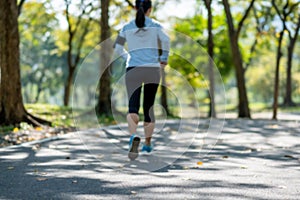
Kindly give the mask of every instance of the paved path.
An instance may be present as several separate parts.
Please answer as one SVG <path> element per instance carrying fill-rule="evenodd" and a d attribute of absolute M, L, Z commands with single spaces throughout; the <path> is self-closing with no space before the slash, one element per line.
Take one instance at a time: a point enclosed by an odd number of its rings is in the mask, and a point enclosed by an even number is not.
<path fill-rule="evenodd" d="M 69 134 L 60 137 L 28 144 L 0 149 L 0 199 L 299 199 L 300 193 L 300 123 L 294 120 L 284 121 L 253 120 L 231 119 L 226 121 L 221 135 L 211 133 L 207 135 L 207 130 L 215 126 L 208 120 L 203 119 L 198 123 L 188 121 L 180 124 L 179 121 L 160 122 L 157 131 L 161 132 L 155 135 L 155 144 L 156 150 L 153 155 L 141 156 L 134 162 L 129 162 L 126 153 L 128 136 L 119 127 L 110 127 L 103 129 L 83 131 Z M 212 146 L 214 146 L 210 153 L 206 154 Z M 217 145 L 213 145 L 218 138 Z M 223 124 L 222 120 L 217 122 Z"/>

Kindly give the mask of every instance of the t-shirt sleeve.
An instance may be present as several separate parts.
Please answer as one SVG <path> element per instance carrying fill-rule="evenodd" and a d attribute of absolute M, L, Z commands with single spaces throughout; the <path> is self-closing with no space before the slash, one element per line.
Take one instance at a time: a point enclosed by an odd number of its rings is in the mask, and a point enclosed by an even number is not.
<path fill-rule="evenodd" d="M 158 38 L 160 42 L 161 53 L 160 57 L 160 61 L 167 62 L 168 60 L 170 48 L 170 39 L 169 37 L 163 28 L 163 27 L 160 26 L 158 29 Z"/>
<path fill-rule="evenodd" d="M 124 46 L 126 42 L 125 32 L 124 31 L 124 27 L 119 33 L 114 44 L 114 47 L 115 51 L 114 51 L 116 56 L 122 56 L 123 59 L 127 60 L 128 56 L 128 52 L 125 50 Z"/>

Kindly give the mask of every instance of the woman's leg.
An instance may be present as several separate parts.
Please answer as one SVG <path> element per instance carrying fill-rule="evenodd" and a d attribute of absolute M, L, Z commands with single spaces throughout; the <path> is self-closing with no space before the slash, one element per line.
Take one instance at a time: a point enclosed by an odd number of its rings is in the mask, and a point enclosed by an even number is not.
<path fill-rule="evenodd" d="M 127 119 L 129 132 L 131 135 L 135 133 L 136 133 L 137 128 L 139 120 L 139 117 L 138 112 L 139 114 L 140 100 L 142 81 L 138 79 L 138 70 L 135 68 L 129 68 L 128 70 L 127 68 L 126 79 L 126 86 L 129 103 L 128 104 L 128 110 Z"/>
<path fill-rule="evenodd" d="M 128 156 L 130 160 L 134 160 L 138 157 L 139 149 L 140 139 L 141 138 L 136 135 L 135 134 L 137 129 L 139 118 L 138 114 L 140 105 L 140 101 L 141 87 L 142 83 L 138 78 L 138 76 L 136 76 L 136 72 L 138 72 L 134 69 L 128 69 L 126 75 L 126 84 L 127 92 L 129 103 L 129 109 L 127 117 L 128 126 L 129 130 L 131 136 L 129 142 L 129 149 Z"/>
<path fill-rule="evenodd" d="M 144 126 L 145 140 L 145 145 L 150 146 L 151 146 L 151 141 L 153 132 L 155 127 L 155 123 L 153 122 L 144 122 Z"/>
<path fill-rule="evenodd" d="M 144 121 L 145 141 L 145 145 L 150 146 L 153 133 L 155 126 L 155 118 L 154 111 L 153 107 L 157 90 L 158 86 L 158 84 L 150 83 L 152 84 L 145 84 L 144 87 L 144 101 L 143 105 L 144 113 Z"/>
<path fill-rule="evenodd" d="M 129 133 L 132 134 L 136 133 L 137 128 L 138 126 L 139 118 L 138 114 L 134 113 L 129 113 L 127 114 L 127 118 Z"/>
<path fill-rule="evenodd" d="M 154 105 L 155 98 L 159 84 L 160 80 L 160 68 L 146 68 L 147 72 L 146 71 L 147 76 L 144 78 L 146 79 L 144 83 L 144 99 L 143 103 L 144 115 L 144 125 L 145 141 L 145 145 L 150 146 L 153 133 L 155 126 L 155 118 L 153 105 Z"/>

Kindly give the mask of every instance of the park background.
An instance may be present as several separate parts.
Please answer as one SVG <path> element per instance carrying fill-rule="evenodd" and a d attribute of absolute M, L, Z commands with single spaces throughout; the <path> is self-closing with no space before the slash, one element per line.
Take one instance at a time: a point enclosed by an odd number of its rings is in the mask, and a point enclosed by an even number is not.
<path fill-rule="evenodd" d="M 200 113 L 202 117 L 214 117 L 225 110 L 218 107 L 218 91 L 214 91 L 213 84 L 206 84 L 214 79 L 212 73 L 220 73 L 223 83 L 226 93 L 226 112 L 237 118 L 251 118 L 257 113 L 267 113 L 269 119 L 278 119 L 278 113 L 299 113 L 300 101 L 300 40 L 299 36 L 300 20 L 300 3 L 296 0 L 222 0 L 189 0 L 185 1 L 175 0 L 166 1 L 156 0 L 153 4 L 152 17 L 158 20 L 168 29 L 182 33 L 193 39 L 194 44 L 201 45 L 213 60 L 213 64 L 203 52 L 195 52 L 195 48 L 183 40 L 171 39 L 176 45 L 178 55 L 183 54 L 206 66 L 205 69 L 212 69 L 215 63 L 218 71 L 209 70 L 210 77 L 205 77 L 184 59 L 174 54 L 170 56 L 169 63 L 164 73 L 166 84 L 174 84 L 186 99 L 186 105 L 192 107 L 196 103 L 190 101 L 191 97 L 181 87 L 181 81 L 174 76 L 168 76 L 168 70 L 173 69 L 181 73 L 195 90 Z M 31 131 L 57 134 L 56 133 L 66 132 L 76 125 L 73 120 L 74 115 L 82 112 L 82 108 L 72 109 L 71 103 L 73 84 L 77 72 L 86 57 L 100 43 L 111 37 L 113 38 L 124 24 L 135 17 L 134 1 L 126 0 L 103 0 L 99 1 L 79 0 L 52 1 L 48 0 L 32 1 L 34 0 L 8 1 L 2 0 L 0 6 L 1 79 L 0 106 L 1 141 L 6 145 L 15 144 L 36 139 L 25 134 Z M 95 91 L 89 91 L 88 81 L 78 94 L 82 107 L 94 104 L 100 124 L 118 124 L 112 115 L 111 93 L 118 76 L 124 72 L 121 60 L 117 60 L 100 78 L 95 100 Z M 178 118 L 178 104 L 172 92 L 162 88 L 156 98 L 170 117 Z M 126 112 L 123 105 L 117 105 L 121 113 Z M 51 125 L 52 130 L 44 125 Z"/>

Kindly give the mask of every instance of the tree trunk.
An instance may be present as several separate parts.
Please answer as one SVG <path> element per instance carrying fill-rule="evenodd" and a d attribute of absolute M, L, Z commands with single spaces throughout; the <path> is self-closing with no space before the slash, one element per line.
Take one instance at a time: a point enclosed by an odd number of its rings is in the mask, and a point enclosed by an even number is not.
<path fill-rule="evenodd" d="M 238 107 L 238 117 L 245 118 L 251 118 L 250 113 L 248 100 L 246 87 L 245 84 L 244 72 L 242 56 L 238 45 L 238 38 L 239 30 L 241 29 L 242 23 L 239 23 L 239 29 L 235 30 L 229 4 L 227 0 L 223 0 L 223 3 L 226 15 L 228 25 L 228 29 L 231 47 L 231 49 L 233 57 L 233 62 L 235 67 L 236 77 L 238 92 L 238 98 L 239 102 Z M 245 19 L 246 15 L 245 15 L 243 19 Z M 252 1 L 252 5 L 253 3 L 255 1 Z M 250 9 L 251 7 L 247 8 Z"/>
<path fill-rule="evenodd" d="M 244 73 L 243 64 L 240 51 L 238 46 L 238 42 L 236 37 L 231 37 L 231 45 L 233 56 L 233 61 L 235 66 L 236 76 L 237 85 L 238 89 L 239 105 L 238 104 L 239 111 L 238 116 L 241 117 L 250 118 L 250 113 L 248 100 L 246 88 L 245 83 Z"/>
<path fill-rule="evenodd" d="M 37 86 L 37 94 L 35 98 L 34 103 L 37 103 L 39 100 L 41 93 L 43 90 L 43 86 L 42 82 L 43 84 L 43 79 L 45 75 L 45 70 L 47 69 L 43 68 L 41 72 L 41 76 L 38 81 Z"/>
<path fill-rule="evenodd" d="M 166 113 L 167 116 L 170 116 L 171 114 L 168 107 L 167 95 L 166 84 L 166 76 L 165 69 L 163 68 L 161 68 L 161 82 L 162 80 L 161 89 L 161 105 Z"/>
<path fill-rule="evenodd" d="M 5 1 L 0 1 L 0 60 L 1 74 L 0 97 L 0 124 L 18 124 L 21 122 L 27 122 L 36 125 L 40 125 L 39 121 L 40 122 L 49 124 L 50 123 L 45 121 L 37 118 L 27 113 L 25 109 L 23 104 L 23 100 L 21 90 L 20 68 L 19 59 L 20 55 L 19 50 L 19 41 L 18 18 L 18 9 L 16 0 L 7 0 Z"/>
<path fill-rule="evenodd" d="M 286 92 L 284 100 L 284 105 L 287 106 L 293 106 L 297 105 L 293 102 L 292 97 L 292 65 L 294 49 L 298 37 L 298 33 L 300 28 L 300 18 L 299 16 L 297 26 L 293 37 L 290 37 L 288 49 L 288 53 L 287 68 L 286 87 Z"/>
<path fill-rule="evenodd" d="M 284 34 L 286 30 L 289 34 L 290 43 L 288 47 L 288 59 L 287 78 L 290 80 L 287 80 L 287 92 L 288 94 L 290 91 L 290 97 L 286 97 L 286 99 L 290 98 L 291 101 L 291 78 L 292 56 L 294 47 L 293 46 L 296 41 L 297 40 L 293 41 L 292 40 L 297 38 L 297 35 L 300 27 L 300 17 L 298 18 L 298 22 L 297 27 L 295 31 L 295 38 L 292 37 L 290 32 L 287 26 L 287 19 L 290 13 L 292 13 L 294 8 L 295 9 L 298 5 L 299 3 L 292 4 L 289 8 L 290 2 L 287 0 L 283 8 L 283 10 L 278 8 L 277 4 L 276 4 L 275 0 L 272 0 L 272 4 L 276 11 L 276 12 L 280 19 L 282 23 L 283 28 L 279 35 L 277 52 L 276 65 L 275 77 L 274 90 L 273 115 L 272 119 L 277 119 L 278 100 L 279 90 L 279 76 L 280 60 L 282 56 L 281 48 L 282 46 L 282 42 Z"/>
<path fill-rule="evenodd" d="M 92 19 L 91 16 L 88 20 L 83 29 L 83 33 L 79 37 L 78 29 L 81 25 L 83 23 L 82 20 L 86 14 L 88 16 L 93 10 L 92 4 L 90 3 L 87 5 L 83 5 L 83 9 L 82 7 L 81 13 L 78 17 L 76 22 L 75 25 L 71 22 L 70 16 L 69 9 L 71 2 L 72 1 L 65 0 L 66 9 L 65 11 L 66 15 L 66 19 L 68 23 L 68 32 L 69 36 L 68 43 L 68 53 L 67 57 L 68 67 L 68 76 L 65 84 L 64 97 L 64 105 L 67 106 L 69 105 L 69 101 L 70 95 L 72 89 L 73 81 L 75 74 L 76 69 L 79 63 L 81 56 L 81 51 L 83 44 L 83 43 L 88 32 L 89 26 Z M 74 39 L 76 35 L 78 39 L 79 40 L 78 45 L 74 48 L 75 45 L 73 45 Z M 87 14 L 87 11 L 91 6 L 92 8 Z M 83 4 L 83 0 L 80 2 Z"/>
<path fill-rule="evenodd" d="M 209 82 L 210 80 L 209 89 L 209 98 L 210 100 L 208 117 L 216 117 L 215 106 L 215 92 L 214 73 L 214 66 L 213 62 L 214 52 L 214 45 L 212 29 L 212 21 L 213 19 L 211 7 L 212 0 L 205 0 L 206 10 L 207 8 L 208 14 L 208 47 L 209 61 L 208 59 L 209 65 Z"/>
<path fill-rule="evenodd" d="M 1 38 L 0 42 L 1 46 L 0 51 L 1 60 L 0 58 L 1 72 L 1 91 L 0 89 L 1 101 L 0 112 L 1 118 L 0 123 L 7 124 L 12 124 L 19 123 L 24 120 L 25 111 L 22 98 L 21 91 L 20 73 L 19 56 L 19 43 L 18 20 L 17 22 L 18 14 L 18 9 L 16 0 L 10 0 L 6 1 L 1 1 L 0 8 L 0 38 Z"/>
<path fill-rule="evenodd" d="M 72 84 L 75 68 L 76 66 L 73 65 L 72 57 L 73 49 L 73 45 L 74 31 L 72 31 L 72 26 L 70 20 L 69 22 L 68 13 L 68 6 L 67 9 L 67 19 L 69 27 L 68 32 L 69 33 L 68 46 L 67 60 L 68 66 L 68 74 L 67 79 L 65 84 L 64 93 L 64 106 L 68 106 L 69 104 L 69 99 L 71 91 Z"/>
<path fill-rule="evenodd" d="M 280 32 L 280 36 L 279 36 L 277 52 L 276 64 L 275 75 L 274 86 L 273 107 L 273 115 L 272 119 L 276 120 L 277 118 L 278 101 L 279 87 L 279 74 L 280 62 L 282 55 L 281 49 L 283 36 L 284 32 L 284 30 Z"/>
<path fill-rule="evenodd" d="M 287 65 L 287 69 L 286 84 L 286 88 L 284 102 L 283 104 L 286 106 L 294 106 L 297 105 L 293 102 L 292 97 L 292 77 L 291 73 L 292 67 L 292 57 L 293 47 L 291 46 L 292 44 L 290 43 L 288 48 Z"/>
<path fill-rule="evenodd" d="M 101 27 L 101 36 L 100 40 L 102 43 L 101 42 L 100 59 L 100 69 L 101 73 L 99 91 L 99 95 L 98 104 L 96 108 L 98 114 L 101 115 L 109 116 L 112 114 L 111 105 L 111 86 L 110 88 L 111 82 L 109 72 L 107 69 L 110 61 L 110 57 L 112 53 L 112 48 L 106 40 L 111 36 L 109 24 L 109 0 L 101 0 L 101 19 L 100 23 Z"/>
<path fill-rule="evenodd" d="M 69 104 L 69 99 L 72 87 L 73 80 L 74 78 L 75 68 L 71 66 L 71 68 L 69 65 L 69 71 L 68 69 L 69 73 L 67 78 L 67 82 L 65 83 L 64 94 L 64 106 L 68 106 Z"/>

